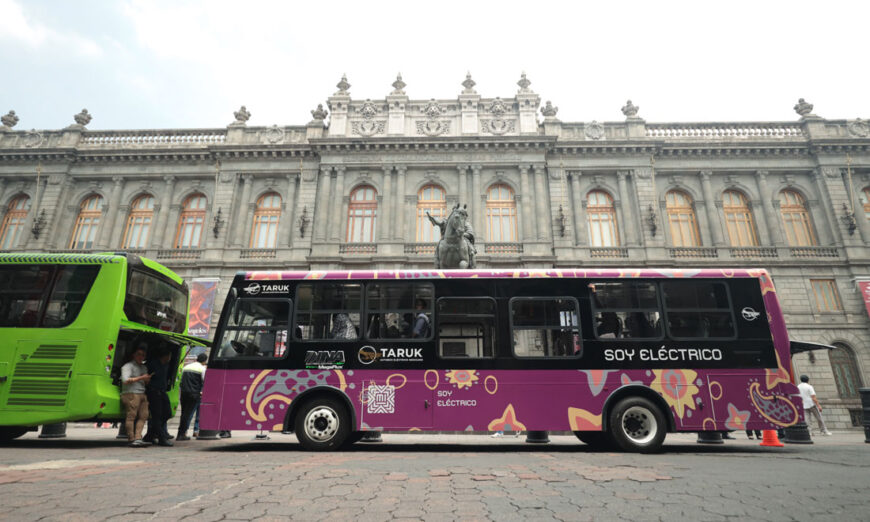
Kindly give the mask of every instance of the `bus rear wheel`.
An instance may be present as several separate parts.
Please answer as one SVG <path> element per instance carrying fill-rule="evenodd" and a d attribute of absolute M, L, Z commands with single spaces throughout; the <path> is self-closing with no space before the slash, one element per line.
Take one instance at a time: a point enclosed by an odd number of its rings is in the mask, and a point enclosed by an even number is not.
<path fill-rule="evenodd" d="M 28 429 L 27 427 L 9 426 L 0 426 L 0 443 L 7 442 L 11 441 L 20 437 L 27 433 Z"/>
<path fill-rule="evenodd" d="M 582 442 L 591 447 L 597 449 L 604 449 L 612 446 L 612 440 L 609 433 L 604 431 L 574 431 L 575 436 Z"/>
<path fill-rule="evenodd" d="M 303 404 L 295 418 L 295 433 L 301 445 L 308 450 L 321 451 L 337 449 L 346 441 L 351 430 L 350 417 L 342 403 L 332 397 L 319 397 L 310 400 Z"/>
<path fill-rule="evenodd" d="M 629 397 L 619 401 L 609 413 L 609 429 L 613 440 L 618 447 L 624 451 L 642 453 L 654 453 L 661 449 L 666 435 L 667 427 L 664 415 L 659 408 L 648 399 L 641 397 Z"/>

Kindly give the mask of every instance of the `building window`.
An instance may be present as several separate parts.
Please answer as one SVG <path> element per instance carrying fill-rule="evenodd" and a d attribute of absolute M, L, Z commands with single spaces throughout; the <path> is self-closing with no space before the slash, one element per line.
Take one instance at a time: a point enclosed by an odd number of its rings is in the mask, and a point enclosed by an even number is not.
<path fill-rule="evenodd" d="M 5 250 L 13 249 L 17 246 L 19 238 L 24 228 L 24 224 L 31 205 L 30 197 L 25 195 L 21 195 L 13 199 L 9 205 L 0 230 L 0 249 Z"/>
<path fill-rule="evenodd" d="M 619 245 L 619 240 L 618 229 L 613 198 L 604 191 L 594 190 L 589 193 L 587 197 L 587 212 L 589 231 L 590 246 L 597 247 L 611 247 Z"/>
<path fill-rule="evenodd" d="M 281 207 L 282 201 L 280 195 L 273 192 L 262 195 L 258 200 L 254 216 L 254 220 L 250 244 L 251 248 L 275 248 L 277 244 L 277 240 L 278 226 L 281 214 Z"/>
<path fill-rule="evenodd" d="M 188 197 L 183 203 L 181 215 L 179 219 L 177 232 L 174 247 L 179 249 L 194 248 L 199 248 L 205 219 L 207 201 L 205 196 L 201 194 L 195 194 Z"/>
<path fill-rule="evenodd" d="M 514 192 L 510 187 L 504 184 L 495 184 L 490 187 L 487 193 L 486 209 L 487 223 L 487 237 L 489 242 L 517 242 L 517 223 L 516 204 Z"/>
<path fill-rule="evenodd" d="M 735 190 L 728 190 L 723 193 L 723 207 L 730 244 L 735 247 L 758 246 L 758 241 L 753 218 L 747 199 L 743 193 Z"/>
<path fill-rule="evenodd" d="M 666 195 L 666 206 L 671 237 L 671 242 L 673 246 L 684 247 L 693 247 L 700 246 L 700 240 L 692 198 L 684 192 L 676 190 L 671 190 Z"/>
<path fill-rule="evenodd" d="M 804 198 L 797 192 L 793 190 L 785 190 L 780 193 L 781 212 L 785 228 L 786 235 L 789 245 L 794 247 L 805 246 L 815 246 L 817 242 L 806 206 Z"/>
<path fill-rule="evenodd" d="M 69 248 L 79 250 L 91 249 L 93 248 L 101 218 L 103 199 L 100 195 L 92 195 L 82 202 L 70 243 Z"/>
<path fill-rule="evenodd" d="M 418 198 L 416 220 L 417 227 L 416 236 L 416 241 L 425 243 L 438 242 L 440 239 L 440 229 L 432 225 L 426 215 L 427 211 L 432 217 L 442 220 L 447 218 L 446 206 L 446 195 L 444 189 L 437 185 L 425 185 L 418 193 Z"/>
<path fill-rule="evenodd" d="M 125 231 L 123 243 L 123 248 L 127 249 L 146 248 L 149 237 L 150 228 L 153 220 L 154 204 L 154 198 L 150 195 L 142 195 L 133 202 Z"/>
<path fill-rule="evenodd" d="M 817 310 L 821 312 L 829 312 L 842 311 L 843 309 L 839 294 L 838 293 L 834 279 L 819 279 L 817 280 L 810 280 L 817 304 Z"/>
<path fill-rule="evenodd" d="M 377 211 L 377 195 L 376 191 L 372 186 L 364 185 L 355 189 L 350 195 L 350 200 L 348 210 L 347 243 L 370 243 L 374 241 L 376 229 Z"/>
<path fill-rule="evenodd" d="M 862 383 L 856 359 L 852 350 L 847 346 L 841 343 L 834 343 L 835 350 L 828 350 L 829 358 L 834 378 L 840 398 L 845 399 L 859 399 L 858 389 L 862 387 Z"/>

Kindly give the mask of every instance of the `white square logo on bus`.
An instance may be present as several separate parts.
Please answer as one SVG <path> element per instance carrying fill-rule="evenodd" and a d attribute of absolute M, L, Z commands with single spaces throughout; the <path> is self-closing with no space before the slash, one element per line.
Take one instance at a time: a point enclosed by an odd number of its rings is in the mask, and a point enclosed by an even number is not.
<path fill-rule="evenodd" d="M 395 387 L 391 385 L 375 385 L 373 384 L 367 387 L 367 396 L 368 400 L 367 409 L 367 413 L 374 414 L 390 414 L 394 413 L 395 407 Z"/>

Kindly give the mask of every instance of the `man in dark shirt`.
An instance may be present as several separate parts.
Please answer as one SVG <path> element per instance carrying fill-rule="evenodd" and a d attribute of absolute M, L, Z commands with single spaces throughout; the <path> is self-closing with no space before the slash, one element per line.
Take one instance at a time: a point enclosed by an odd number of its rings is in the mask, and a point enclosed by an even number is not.
<path fill-rule="evenodd" d="M 183 368 L 180 387 L 181 417 L 176 441 L 182 441 L 189 440 L 187 434 L 187 430 L 194 412 L 197 408 L 201 399 L 204 380 L 205 368 L 204 364 L 208 357 L 204 352 L 197 356 L 196 362 L 187 365 Z"/>
<path fill-rule="evenodd" d="M 155 443 L 160 446 L 173 446 L 166 428 L 166 424 L 171 414 L 171 407 L 167 391 L 169 379 L 169 362 L 171 358 L 171 354 L 165 347 L 161 347 L 156 353 L 156 357 L 150 357 L 147 362 L 148 372 L 152 376 L 146 388 L 146 394 L 149 404 L 150 415 L 147 432 L 143 441 Z"/>

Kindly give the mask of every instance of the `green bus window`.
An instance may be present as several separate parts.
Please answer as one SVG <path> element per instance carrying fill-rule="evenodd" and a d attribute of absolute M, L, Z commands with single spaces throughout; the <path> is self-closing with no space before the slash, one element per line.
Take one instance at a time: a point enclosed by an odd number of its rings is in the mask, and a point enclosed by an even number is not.
<path fill-rule="evenodd" d="M 188 295 L 185 288 L 173 284 L 156 276 L 137 270 L 132 270 L 128 284 L 124 310 L 128 320 L 168 331 L 179 333 L 183 332 L 186 325 L 188 302 Z"/>
<path fill-rule="evenodd" d="M 58 267 L 58 271 L 53 289 L 48 301 L 43 322 L 43 327 L 62 327 L 71 324 L 77 317 L 87 297 L 100 269 L 97 265 L 66 265 Z"/>
<path fill-rule="evenodd" d="M 0 327 L 37 327 L 43 303 L 54 272 L 54 266 L 22 265 L 0 266 Z"/>

